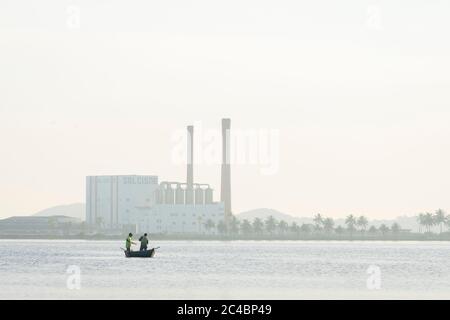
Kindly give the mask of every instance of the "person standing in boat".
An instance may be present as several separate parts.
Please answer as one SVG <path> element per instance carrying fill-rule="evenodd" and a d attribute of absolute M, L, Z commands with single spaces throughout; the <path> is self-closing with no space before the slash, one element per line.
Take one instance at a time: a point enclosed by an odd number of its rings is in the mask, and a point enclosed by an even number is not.
<path fill-rule="evenodd" d="M 139 239 L 141 243 L 140 247 L 140 251 L 146 251 L 147 249 L 148 242 L 147 233 L 146 233 Z"/>
<path fill-rule="evenodd" d="M 130 252 L 131 250 L 131 246 L 132 244 L 136 244 L 136 243 L 132 241 L 132 238 L 133 234 L 131 233 L 130 232 L 126 240 L 126 248 L 127 252 Z"/>

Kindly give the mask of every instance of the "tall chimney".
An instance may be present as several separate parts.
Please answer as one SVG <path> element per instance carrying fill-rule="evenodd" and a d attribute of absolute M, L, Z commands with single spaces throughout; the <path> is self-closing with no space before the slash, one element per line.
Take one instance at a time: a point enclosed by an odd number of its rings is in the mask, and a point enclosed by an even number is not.
<path fill-rule="evenodd" d="M 193 188 L 193 140 L 194 128 L 192 125 L 187 127 L 187 131 L 188 135 L 187 138 L 187 187 L 191 189 Z"/>
<path fill-rule="evenodd" d="M 222 155 L 221 178 L 221 200 L 224 204 L 224 214 L 225 222 L 228 226 L 231 216 L 231 182 L 230 159 L 230 135 L 231 119 L 222 119 Z"/>

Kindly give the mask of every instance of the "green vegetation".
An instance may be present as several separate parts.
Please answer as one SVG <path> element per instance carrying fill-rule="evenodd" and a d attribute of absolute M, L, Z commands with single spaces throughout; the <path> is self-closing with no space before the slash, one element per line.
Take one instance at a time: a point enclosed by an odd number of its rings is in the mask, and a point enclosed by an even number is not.
<path fill-rule="evenodd" d="M 252 221 L 245 219 L 240 221 L 235 217 L 232 218 L 228 227 L 223 222 L 219 223 L 215 233 L 213 228 L 209 228 L 210 233 L 202 235 L 196 235 L 202 237 L 213 238 L 269 240 L 284 239 L 291 240 L 450 240 L 450 216 L 446 214 L 443 210 L 439 209 L 434 214 L 428 213 L 423 213 L 418 215 L 417 220 L 420 225 L 420 232 L 416 233 L 402 229 L 400 225 L 395 222 L 391 225 L 382 224 L 378 226 L 370 225 L 368 218 L 364 216 L 347 215 L 344 225 L 336 225 L 335 219 L 317 214 L 313 217 L 311 224 L 306 224 L 298 225 L 295 221 L 290 224 L 282 220 L 276 220 L 272 215 L 264 220 L 256 218 Z M 439 233 L 433 233 L 431 228 L 439 226 Z M 448 230 L 444 232 L 445 225 Z"/>
<path fill-rule="evenodd" d="M 258 217 L 251 221 L 247 219 L 239 220 L 233 215 L 228 225 L 223 220 L 216 224 L 211 220 L 207 220 L 202 223 L 197 234 L 151 234 L 150 238 L 155 240 L 159 239 L 164 240 L 389 240 L 393 241 L 398 240 L 428 240 L 450 241 L 450 216 L 440 209 L 432 213 L 428 212 L 419 214 L 416 218 L 419 225 L 419 233 L 403 229 L 396 221 L 390 225 L 383 224 L 377 225 L 371 224 L 366 216 L 357 216 L 350 214 L 344 219 L 342 224 L 338 224 L 333 218 L 316 214 L 309 223 L 300 224 L 296 222 L 289 223 L 270 216 L 263 220 Z M 71 223 L 55 224 L 55 219 L 48 219 L 48 228 L 51 233 L 40 233 L 8 234 L 0 235 L 1 238 L 58 239 L 122 239 L 128 232 L 122 234 L 104 234 L 98 231 L 90 230 L 85 222 L 78 224 Z"/>
<path fill-rule="evenodd" d="M 443 235 L 443 226 L 447 226 L 447 234 L 450 230 L 450 215 L 447 215 L 442 209 L 438 209 L 435 213 L 425 212 L 427 213 L 421 213 L 417 216 L 417 220 L 419 224 L 420 228 L 420 232 L 428 233 L 429 234 L 434 234 L 431 232 L 431 228 L 437 226 L 439 227 L 439 234 Z"/>

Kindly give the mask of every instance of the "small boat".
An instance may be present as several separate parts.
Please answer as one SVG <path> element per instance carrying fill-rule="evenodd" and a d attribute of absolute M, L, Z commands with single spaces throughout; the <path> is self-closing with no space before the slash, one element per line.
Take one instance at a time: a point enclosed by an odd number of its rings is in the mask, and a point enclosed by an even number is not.
<path fill-rule="evenodd" d="M 125 256 L 128 258 L 136 257 L 145 258 L 150 258 L 154 257 L 155 253 L 155 248 L 151 248 L 153 249 L 142 251 L 133 251 L 127 252 L 129 251 L 124 250 Z"/>

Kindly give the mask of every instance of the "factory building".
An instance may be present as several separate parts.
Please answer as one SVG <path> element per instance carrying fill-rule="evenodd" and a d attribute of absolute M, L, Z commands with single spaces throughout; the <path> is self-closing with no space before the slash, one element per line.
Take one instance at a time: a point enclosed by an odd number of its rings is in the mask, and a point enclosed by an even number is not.
<path fill-rule="evenodd" d="M 187 130 L 188 136 L 187 142 L 188 146 L 187 173 L 186 182 L 166 181 L 158 182 L 158 177 L 153 175 L 132 175 L 90 176 L 86 177 L 86 222 L 97 229 L 110 230 L 129 230 L 138 232 L 161 233 L 214 233 L 215 229 L 207 226 L 212 224 L 216 226 L 222 221 L 227 221 L 231 210 L 231 200 L 229 182 L 229 165 L 222 168 L 222 188 L 227 189 L 222 192 L 221 202 L 214 202 L 214 191 L 209 184 L 194 182 L 193 167 L 193 126 L 188 126 Z M 229 119 L 227 125 L 229 131 Z"/>
<path fill-rule="evenodd" d="M 131 175 L 129 176 L 90 176 L 86 178 L 87 201 L 86 210 L 86 219 L 87 223 L 100 229 L 122 229 L 127 228 L 139 232 L 162 233 L 195 233 L 209 231 L 203 227 L 209 219 L 216 225 L 224 218 L 224 204 L 217 202 L 213 202 L 213 190 L 208 184 L 193 184 L 193 189 L 188 189 L 186 183 L 176 182 L 162 182 L 158 184 L 158 176 L 147 176 Z"/>
<path fill-rule="evenodd" d="M 103 229 L 118 229 L 125 225 L 131 225 L 135 223 L 135 219 L 138 215 L 138 208 L 147 207 L 152 207 L 156 202 L 156 190 L 159 188 L 157 176 L 148 176 L 125 175 L 121 176 L 86 176 L 86 222 L 90 225 L 96 226 Z"/>

